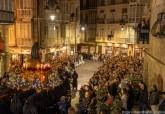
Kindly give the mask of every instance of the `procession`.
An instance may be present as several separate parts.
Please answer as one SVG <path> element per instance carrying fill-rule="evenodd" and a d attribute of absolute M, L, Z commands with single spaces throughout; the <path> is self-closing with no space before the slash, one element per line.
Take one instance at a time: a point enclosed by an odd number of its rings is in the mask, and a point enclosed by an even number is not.
<path fill-rule="evenodd" d="M 165 45 L 165 0 L 0 0 L 0 114 L 165 114 L 165 55 L 164 51 Z"/>

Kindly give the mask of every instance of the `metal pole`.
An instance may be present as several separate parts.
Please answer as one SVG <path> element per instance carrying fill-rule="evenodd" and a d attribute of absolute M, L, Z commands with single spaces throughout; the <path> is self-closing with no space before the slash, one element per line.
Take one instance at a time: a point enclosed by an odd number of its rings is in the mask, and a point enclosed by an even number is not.
<path fill-rule="evenodd" d="M 76 19 L 75 21 L 75 54 L 77 51 L 77 44 L 76 31 Z"/>
<path fill-rule="evenodd" d="M 39 28 L 40 28 L 39 25 L 39 0 L 37 0 L 37 42 L 39 43 L 39 47 L 41 42 L 40 41 L 40 36 L 39 33 L 40 35 L 39 31 L 40 33 Z"/>

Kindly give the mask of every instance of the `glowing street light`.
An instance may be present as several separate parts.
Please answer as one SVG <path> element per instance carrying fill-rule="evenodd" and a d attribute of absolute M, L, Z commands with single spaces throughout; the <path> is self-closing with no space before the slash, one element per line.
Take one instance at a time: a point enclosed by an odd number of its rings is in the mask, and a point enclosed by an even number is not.
<path fill-rule="evenodd" d="M 55 19 L 55 15 L 51 15 L 50 18 L 53 22 Z"/>
<path fill-rule="evenodd" d="M 124 31 L 124 27 L 122 25 L 121 30 Z"/>
<path fill-rule="evenodd" d="M 81 30 L 84 31 L 85 31 L 85 27 L 81 27 Z"/>
<path fill-rule="evenodd" d="M 54 26 L 53 30 L 54 28 L 54 32 L 56 30 L 56 26 Z"/>

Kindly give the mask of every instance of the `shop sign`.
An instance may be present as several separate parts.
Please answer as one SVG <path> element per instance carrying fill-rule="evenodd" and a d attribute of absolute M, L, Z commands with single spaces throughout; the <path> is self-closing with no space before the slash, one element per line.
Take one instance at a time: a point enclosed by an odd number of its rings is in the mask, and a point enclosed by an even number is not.
<path fill-rule="evenodd" d="M 82 46 L 81 52 L 88 52 L 88 46 Z"/>
<path fill-rule="evenodd" d="M 92 53 L 92 55 L 95 51 L 95 47 L 90 47 L 90 53 Z"/>

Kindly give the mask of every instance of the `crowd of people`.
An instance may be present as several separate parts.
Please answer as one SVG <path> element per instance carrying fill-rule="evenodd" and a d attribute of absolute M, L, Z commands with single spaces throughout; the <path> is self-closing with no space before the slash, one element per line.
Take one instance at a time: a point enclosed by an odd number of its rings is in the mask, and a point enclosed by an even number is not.
<path fill-rule="evenodd" d="M 128 111 L 134 110 L 139 111 L 147 111 L 150 107 L 150 105 L 153 112 L 158 112 L 159 94 L 157 87 L 154 85 L 150 95 L 148 95 L 147 87 L 143 81 L 143 60 L 142 58 L 125 56 L 121 56 L 119 55 L 120 56 L 109 57 L 105 57 L 103 61 L 104 61 L 104 63 L 92 77 L 87 85 L 82 86 L 79 93 L 80 95 L 78 108 L 79 114 L 114 114 L 129 113 Z"/>
<path fill-rule="evenodd" d="M 20 68 L 19 72 L 13 72 L 16 70 L 11 70 L 7 73 L 5 73 L 5 76 L 1 78 L 0 83 L 0 114 L 65 114 L 66 110 L 62 110 L 67 108 L 69 108 L 71 100 L 71 88 L 76 90 L 77 88 L 77 81 L 78 75 L 76 71 L 75 70 L 75 61 L 76 63 L 78 59 L 79 60 L 78 56 L 60 56 L 53 59 L 51 59 L 47 62 L 51 65 L 51 67 L 48 71 L 44 72 L 45 77 L 45 81 L 40 80 L 40 75 L 38 75 L 30 77 L 30 75 L 35 75 L 35 73 L 40 71 L 34 71 L 28 70 L 28 77 L 32 78 L 30 79 L 26 79 L 24 75 L 25 70 L 21 70 L 23 69 L 18 67 L 21 64 L 17 64 L 17 67 L 14 67 L 15 69 Z M 49 73 L 49 75 L 45 75 L 45 73 Z M 39 84 L 43 86 L 42 87 L 38 86 Z"/>
<path fill-rule="evenodd" d="M 34 80 L 30 82 L 30 81 L 23 76 L 23 70 L 19 70 L 18 72 L 13 72 L 13 71 L 6 73 L 4 77 L 0 79 L 0 114 L 122 114 L 129 114 L 129 111 L 146 111 L 150 109 L 152 110 L 154 114 L 157 114 L 159 110 L 165 110 L 165 105 L 162 105 L 163 103 L 165 104 L 165 100 L 160 101 L 160 93 L 156 85 L 153 85 L 152 89 L 149 94 L 146 86 L 143 80 L 143 58 L 118 55 L 120 56 L 95 55 L 91 56 L 90 60 L 103 62 L 103 65 L 100 67 L 98 69 L 90 79 L 87 85 L 82 86 L 79 91 L 79 102 L 77 106 L 77 110 L 71 106 L 72 92 L 77 90 L 78 80 L 78 75 L 75 69 L 76 67 L 84 62 L 83 59 L 84 55 L 75 55 L 71 56 L 59 56 L 48 60 L 48 62 L 52 67 L 48 70 L 44 72 L 47 74 L 44 74 L 45 78 L 43 82 L 38 75 L 30 78 Z M 35 75 L 35 72 L 29 71 L 28 75 Z M 43 86 L 33 86 L 38 84 Z M 17 69 L 18 66 L 13 68 Z M 161 101 L 161 105 L 158 105 Z"/>

